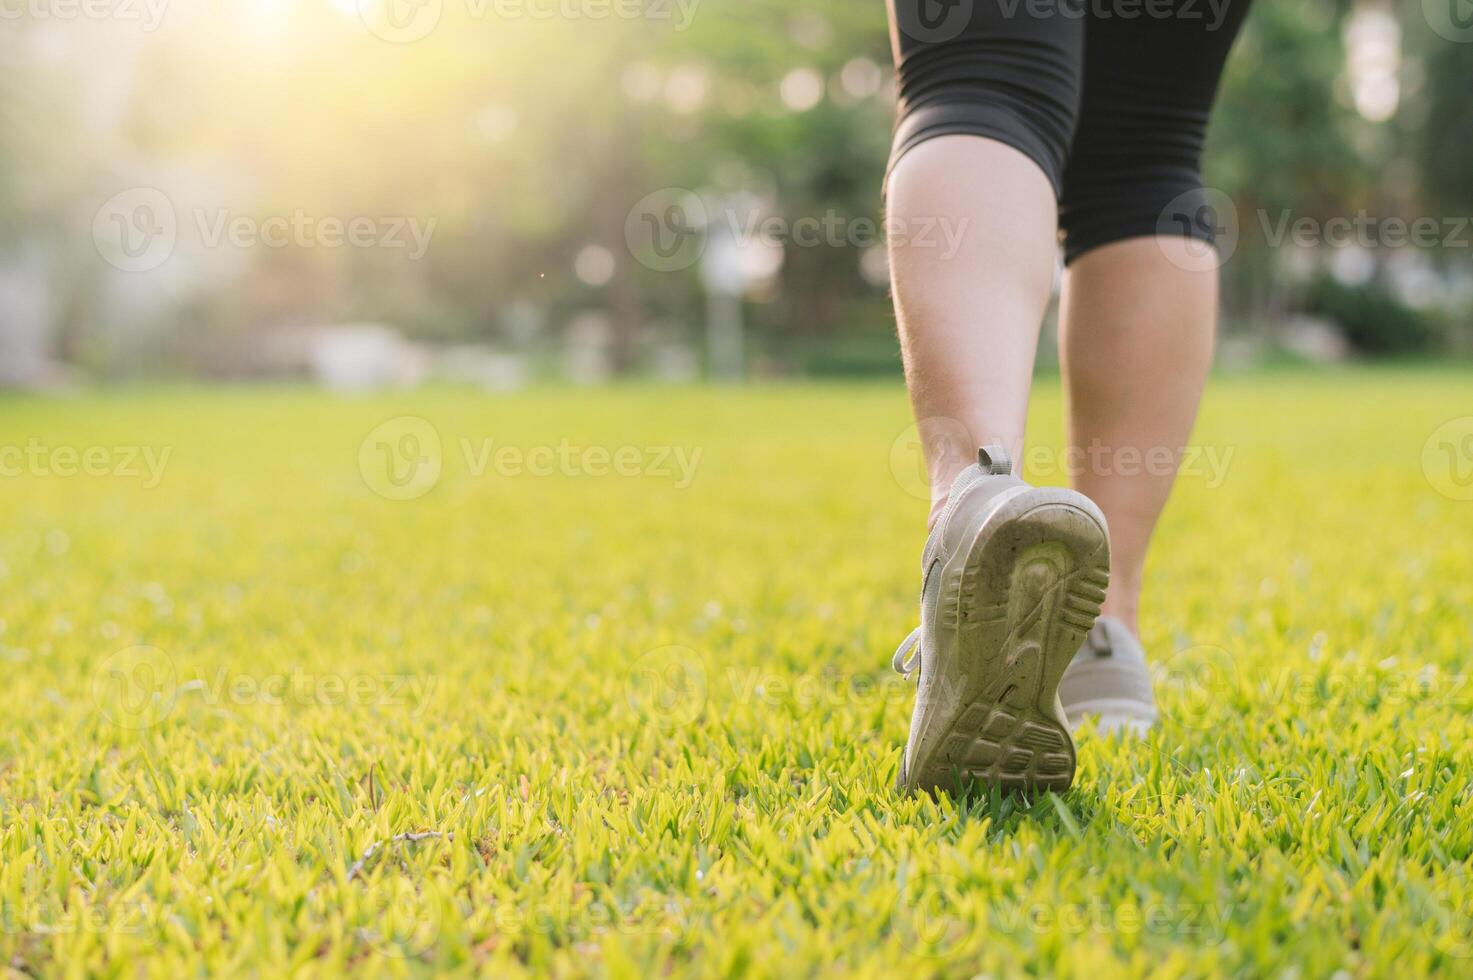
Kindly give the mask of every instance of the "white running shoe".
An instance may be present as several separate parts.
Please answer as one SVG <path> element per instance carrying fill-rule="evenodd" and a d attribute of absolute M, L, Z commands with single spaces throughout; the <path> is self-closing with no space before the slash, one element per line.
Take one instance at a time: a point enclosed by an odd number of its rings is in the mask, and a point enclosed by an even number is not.
<path fill-rule="evenodd" d="M 1158 715 L 1148 667 L 1142 647 L 1122 622 L 1109 617 L 1100 617 L 1065 672 L 1059 686 L 1059 695 L 1072 731 L 1090 717 L 1094 717 L 1097 731 L 1105 735 L 1121 731 L 1141 737 L 1156 723 Z"/>
<path fill-rule="evenodd" d="M 1108 580 L 1109 558 L 1106 523 L 1097 506 L 1082 494 L 1063 488 L 1036 488 L 1011 474 L 1011 461 L 1003 448 L 991 446 L 979 450 L 979 462 L 956 477 L 946 506 L 927 540 L 922 562 L 921 625 L 898 647 L 892 663 L 904 675 L 919 671 L 917 701 L 897 784 L 905 791 L 967 790 L 972 783 L 1011 789 L 1063 789 L 1071 783 L 1076 765 L 1074 744 L 1058 694 L 1059 682 L 1099 613 Z"/>

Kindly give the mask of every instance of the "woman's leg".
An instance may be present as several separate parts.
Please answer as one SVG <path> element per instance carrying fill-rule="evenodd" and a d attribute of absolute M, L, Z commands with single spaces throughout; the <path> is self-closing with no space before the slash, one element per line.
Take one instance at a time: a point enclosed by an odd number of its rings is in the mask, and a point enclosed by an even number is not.
<path fill-rule="evenodd" d="M 992 3 L 939 5 L 932 0 L 890 0 L 891 32 L 899 85 L 899 115 L 887 191 L 893 289 L 910 394 L 921 433 L 931 487 L 933 525 L 956 475 L 975 460 L 978 446 L 1001 443 L 1018 456 L 1039 328 L 1049 297 L 1057 248 L 1057 196 L 1075 123 L 1083 61 L 1084 22 L 1075 14 Z"/>
<path fill-rule="evenodd" d="M 891 265 L 895 300 L 908 386 L 926 456 L 932 502 L 929 524 L 934 524 L 957 473 L 975 461 L 978 446 L 1002 443 L 1017 456 L 1022 437 L 1040 322 L 1050 295 L 1057 248 L 1055 194 L 1039 166 L 1010 146 L 985 138 L 953 134 L 922 143 L 898 162 L 890 177 L 887 207 L 892 236 Z M 953 255 L 942 250 L 946 236 L 908 237 L 903 231 L 933 221 L 953 224 L 948 233 L 960 243 Z"/>
<path fill-rule="evenodd" d="M 895 668 L 918 677 L 916 701 L 898 782 L 903 789 L 933 792 L 966 784 L 1066 787 L 1074 774 L 1075 754 L 1057 694 L 1059 683 L 1094 621 L 1108 569 L 1104 521 L 1096 505 L 1072 490 L 1032 488 L 1015 476 L 998 443 L 1016 457 L 1021 440 L 1039 327 L 1049 295 L 1057 248 L 1058 192 L 1076 117 L 1083 58 L 1084 21 L 1059 5 L 890 0 L 900 102 L 887 196 L 894 292 L 910 393 L 923 437 L 932 497 L 931 525 L 924 551 L 919 625 L 895 650 Z"/>
<path fill-rule="evenodd" d="M 1218 256 L 1208 240 L 1221 222 L 1202 186 L 1199 161 L 1224 62 L 1247 12 L 1250 0 L 1230 0 L 1214 12 L 1201 4 L 1177 0 L 1153 15 L 1132 19 L 1090 17 L 1085 31 L 1085 74 L 1079 123 L 1064 181 L 1061 209 L 1067 263 L 1061 318 L 1061 358 L 1068 401 L 1069 440 L 1074 459 L 1083 461 L 1074 485 L 1097 502 L 1109 520 L 1112 574 L 1103 614 L 1121 620 L 1134 635 L 1146 549 L 1174 479 L 1178 452 L 1189 438 L 1211 358 L 1216 321 Z"/>
<path fill-rule="evenodd" d="M 1200 244 L 1183 238 L 1136 238 L 1092 250 L 1073 263 L 1067 272 L 1061 314 L 1061 363 L 1066 381 L 1068 440 L 1079 468 L 1073 476 L 1074 486 L 1098 503 L 1109 523 L 1112 574 L 1102 614 L 1122 621 L 1134 635 L 1147 544 L 1173 484 L 1180 451 L 1189 438 L 1212 355 L 1218 295 L 1216 265 L 1203 260 Z M 1108 450 L 1090 454 L 1091 446 Z"/>

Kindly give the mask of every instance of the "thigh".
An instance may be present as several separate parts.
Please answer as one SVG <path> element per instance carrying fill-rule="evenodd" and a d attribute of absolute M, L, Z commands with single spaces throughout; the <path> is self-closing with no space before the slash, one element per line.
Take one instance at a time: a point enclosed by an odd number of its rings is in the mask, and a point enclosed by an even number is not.
<path fill-rule="evenodd" d="M 1024 150 L 1046 170 L 1058 190 L 1077 118 L 1084 61 L 1085 19 L 1072 0 L 887 0 L 899 91 L 899 120 L 896 137 L 896 155 L 930 136 L 961 132 L 995 138 Z"/>
<path fill-rule="evenodd" d="M 1209 119 L 1227 56 L 1250 5 L 1249 0 L 1148 0 L 1130 7 L 1113 0 L 1089 0 L 1090 13 L 1085 26 L 1083 88 L 1079 118 L 1064 179 L 1060 218 L 1067 235 L 1080 240 L 1068 244 L 1071 251 L 1109 238 L 1144 233 L 1171 199 L 1200 187 L 1200 162 Z M 1138 11 L 1134 16 L 1121 16 L 1124 8 Z"/>
<path fill-rule="evenodd" d="M 1091 0 L 1085 39 L 1085 108 L 1107 112 L 1127 105 L 1167 105 L 1206 111 L 1214 99 L 1225 61 L 1249 7 L 1251 0 L 1142 0 L 1139 13 L 1124 17 L 1121 11 L 1132 7 L 1118 0 Z"/>

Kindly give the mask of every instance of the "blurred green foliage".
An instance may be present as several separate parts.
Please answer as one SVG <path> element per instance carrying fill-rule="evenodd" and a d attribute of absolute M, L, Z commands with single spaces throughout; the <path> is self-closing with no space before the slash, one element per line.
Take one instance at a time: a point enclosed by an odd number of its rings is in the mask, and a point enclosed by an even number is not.
<path fill-rule="evenodd" d="M 272 32 L 247 28 L 229 10 L 170 11 L 159 30 L 102 52 L 67 42 L 55 24 L 16 21 L 0 44 L 0 242 L 12 250 L 41 241 L 52 256 L 71 346 L 105 351 L 106 276 L 86 236 L 97 205 L 121 188 L 173 178 L 204 185 L 223 206 L 254 214 L 411 215 L 435 220 L 433 247 L 419 263 L 365 250 L 258 249 L 246 273 L 158 311 L 175 356 L 274 323 L 381 319 L 427 339 L 512 342 L 509 311 L 529 312 L 546 339 L 583 311 L 600 310 L 613 324 L 615 366 L 637 368 L 649 343 L 670 336 L 698 342 L 707 311 L 697 268 L 660 272 L 638 263 L 623 239 L 631 209 L 650 192 L 682 187 L 716 202 L 738 192 L 786 221 L 833 214 L 850 223 L 877 222 L 894 105 L 884 4 L 813 0 L 799 7 L 770 0 L 704 0 L 645 19 L 499 19 L 450 3 L 434 33 L 414 43 L 389 43 L 325 1 L 291 5 L 289 24 Z M 1319 270 L 1295 271 L 1285 249 L 1265 240 L 1265 218 L 1284 213 L 1321 219 L 1348 214 L 1453 214 L 1473 211 L 1473 112 L 1466 97 L 1473 45 L 1446 40 L 1431 29 L 1419 3 L 1396 7 L 1399 104 L 1390 118 L 1373 121 L 1357 109 L 1344 29 L 1357 6 L 1345 0 L 1302 0 L 1293 4 L 1257 3 L 1229 68 L 1209 146 L 1207 180 L 1237 205 L 1241 242 L 1225 273 L 1228 321 L 1270 338 L 1284 313 L 1302 308 Z M 776 279 L 753 288 L 743 304 L 755 357 L 892 329 L 882 266 L 852 244 L 787 249 Z M 605 248 L 615 261 L 607 280 L 575 275 L 576 259 L 588 247 Z M 784 101 L 783 86 L 817 78 L 822 97 Z M 1433 255 L 1441 266 L 1466 277 L 1467 248 Z M 1378 254 L 1373 283 L 1390 289 Z"/>
<path fill-rule="evenodd" d="M 1339 324 L 1346 337 L 1355 348 L 1367 354 L 1385 356 L 1403 356 L 1427 352 L 1437 345 L 1442 327 L 1433 314 L 1407 306 L 1374 283 L 1346 284 L 1324 275 L 1308 289 L 1307 308 Z"/>

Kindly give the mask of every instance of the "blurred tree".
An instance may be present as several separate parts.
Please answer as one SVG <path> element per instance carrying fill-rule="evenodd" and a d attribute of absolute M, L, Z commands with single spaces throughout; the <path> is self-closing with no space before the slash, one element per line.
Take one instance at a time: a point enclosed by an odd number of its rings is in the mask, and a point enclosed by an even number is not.
<path fill-rule="evenodd" d="M 880 244 L 881 184 L 893 118 L 893 83 L 883 3 L 846 0 L 715 0 L 661 6 L 667 17 L 500 18 L 497 5 L 445 5 L 437 28 L 411 43 L 391 43 L 365 29 L 357 7 L 321 1 L 289 4 L 268 18 L 259 4 L 175 8 L 157 32 L 131 39 L 129 71 L 116 73 L 82 24 L 14 22 L 0 38 L 0 220 L 12 240 L 67 242 L 65 314 L 74 350 L 99 350 L 110 310 L 90 295 L 101 269 L 87 226 L 100 200 L 126 186 L 180 178 L 204 188 L 204 204 L 246 215 L 376 216 L 433 222 L 432 246 L 421 260 L 383 249 L 258 248 L 243 257 L 244 275 L 208 282 L 209 300 L 180 305 L 174 334 L 201 339 L 213 328 L 245 335 L 266 323 L 385 319 L 425 338 L 501 340 L 508 310 L 532 310 L 555 329 L 593 308 L 608 318 L 615 369 L 636 369 L 651 336 L 700 338 L 705 305 L 697 267 L 664 273 L 642 265 L 623 240 L 630 212 L 650 192 L 680 187 L 720 201 L 752 201 L 752 213 L 714 216 L 752 235 L 761 217 L 777 217 L 784 258 L 776 277 L 749 292 L 746 312 L 762 346 L 810 363 L 836 337 L 893 360 L 893 326 L 878 262 L 860 266 L 867 245 Z M 1401 9 L 1406 61 L 1400 112 L 1379 122 L 1361 116 L 1346 81 L 1345 23 L 1352 0 L 1257 3 L 1226 77 L 1208 149 L 1207 179 L 1235 202 L 1240 224 L 1239 252 L 1225 268 L 1227 306 L 1252 311 L 1265 334 L 1291 300 L 1284 253 L 1268 240 L 1282 216 L 1319 218 L 1413 205 L 1466 214 L 1473 194 L 1473 112 L 1466 98 L 1473 48 L 1434 36 L 1414 3 Z M 817 242 L 793 241 L 794 222 L 806 218 Z M 100 105 L 111 122 L 101 130 L 89 122 Z M 26 43 L 42 27 L 46 44 Z"/>
<path fill-rule="evenodd" d="M 1329 0 L 1304 0 L 1296 4 L 1258 3 L 1251 12 L 1225 75 L 1207 150 L 1205 168 L 1207 183 L 1223 191 L 1237 207 L 1238 249 L 1224 269 L 1225 304 L 1232 310 L 1251 311 L 1260 333 L 1271 334 L 1287 300 L 1278 272 L 1277 233 L 1284 218 L 1326 218 L 1345 212 L 1351 201 L 1365 200 L 1374 171 L 1352 141 L 1359 120 L 1336 94 L 1346 57 L 1340 27 L 1347 5 Z"/>
<path fill-rule="evenodd" d="M 1473 44 L 1449 42 L 1428 32 L 1419 38 L 1425 49 L 1425 122 L 1421 129 L 1419 156 L 1421 183 L 1428 204 L 1444 214 L 1473 215 L 1473 101 L 1470 97 L 1470 83 L 1473 79 Z"/>

